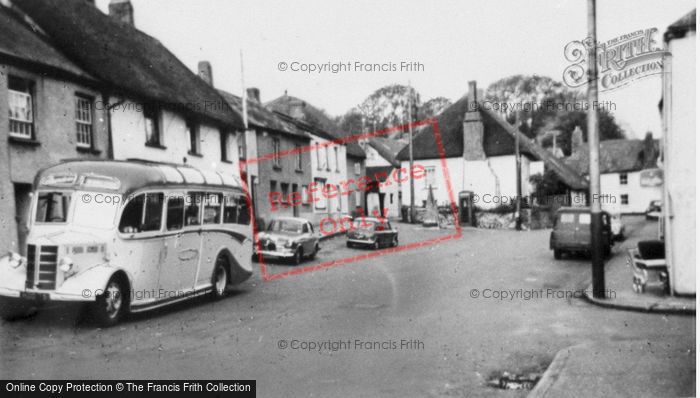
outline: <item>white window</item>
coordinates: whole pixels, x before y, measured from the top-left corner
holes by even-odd
[[[160,116],[159,111],[153,107],[147,106],[143,109],[145,126],[146,138],[146,144],[152,146],[161,146]]]
[[[245,159],[246,157],[244,144],[245,136],[245,135],[246,134],[242,133],[237,135],[237,150],[239,159]]]
[[[93,125],[92,106],[91,107],[92,101],[90,98],[79,95],[75,97],[75,116],[76,122],[77,146],[89,148],[92,146]]]
[[[426,174],[425,177],[425,188],[427,188],[431,187],[435,188],[435,166],[426,166],[425,169]]]
[[[311,200],[311,198],[308,191],[309,188],[308,185],[304,185],[303,184],[301,193],[302,197],[302,203],[305,204],[309,204]]]
[[[303,160],[302,149],[300,145],[299,144],[295,144],[296,160],[296,170],[298,171],[302,171],[303,169]]]
[[[322,169],[321,148],[317,146],[316,149],[317,165],[317,169],[320,170]],[[317,144],[318,146],[318,143]]]
[[[355,201],[355,205],[356,207],[360,207],[361,205],[361,198],[362,192],[358,191],[356,191],[355,193],[354,191]]]
[[[273,142],[273,165],[276,167],[281,168],[281,155],[280,157],[281,146],[280,139],[274,137]]]
[[[329,171],[331,170],[330,165],[329,147],[327,146],[325,146],[325,160],[326,170]]]
[[[188,132],[189,146],[189,154],[200,154],[200,136],[199,127],[195,121],[188,120],[186,126]],[[220,130],[220,136],[223,141],[222,148],[226,147],[225,146],[225,142],[226,138],[224,133]],[[225,159],[225,153],[222,153],[222,159]]]
[[[9,109],[9,134],[20,138],[31,139],[34,137],[33,113],[33,100],[32,96],[33,92],[33,84],[29,81],[17,78],[9,77],[8,81]]]
[[[335,170],[336,172],[340,172],[339,161],[339,150],[338,146],[336,146],[334,147],[335,159]]]
[[[360,175],[361,173],[361,163],[359,162],[355,162],[354,165],[354,171],[356,175]]]

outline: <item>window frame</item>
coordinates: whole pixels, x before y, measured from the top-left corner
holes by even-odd
[[[163,143],[162,130],[161,126],[162,124],[162,113],[158,108],[154,109],[150,106],[144,106],[143,110],[144,128],[144,132],[146,135],[145,145],[152,147],[163,147]],[[152,140],[149,140],[148,133],[148,126],[149,120],[153,120],[153,127],[155,130],[152,136]]]
[[[201,156],[201,131],[199,123],[193,119],[186,119],[186,128],[189,147],[188,154],[191,155]]]
[[[164,191],[160,190],[149,190],[147,191],[143,191],[130,195],[130,199],[122,208],[119,213],[117,228],[117,232],[121,237],[131,239],[148,238],[162,234],[167,215],[164,213],[166,208],[165,203],[168,202],[164,199],[168,197]],[[128,206],[140,196],[144,197],[142,204],[140,221],[139,226],[143,225],[146,217],[147,202],[148,195],[155,195],[162,194],[160,209],[160,224],[158,229],[152,230],[133,232],[123,232],[121,226],[124,212]]]
[[[277,168],[278,169],[282,169],[282,163],[280,154],[281,150],[281,141],[279,137],[272,137],[272,143],[273,159],[272,157],[273,163],[273,167]]]
[[[628,185],[629,177],[628,178],[628,173],[620,173],[619,176],[619,185]]]
[[[94,102],[94,97],[83,93],[75,92],[75,112],[76,134],[76,147],[91,149],[94,148],[94,143],[95,117],[94,108],[92,105]],[[88,121],[79,119],[82,108],[78,107],[81,100],[88,105],[87,114],[91,120]],[[89,143],[80,142],[80,134],[81,136],[80,126],[85,126],[89,129],[88,134]]]
[[[36,83],[33,79],[17,76],[13,74],[9,74],[7,79],[8,91],[8,108],[11,112],[13,108],[11,99],[12,95],[22,95],[28,97],[29,113],[31,117],[31,120],[23,120],[15,118],[11,116],[8,117],[8,135],[13,138],[30,141],[36,139]],[[26,134],[13,131],[12,126],[14,122],[29,128],[29,134]],[[24,85],[26,85],[26,92],[9,88],[13,85],[13,80],[15,84],[20,82]]]
[[[625,206],[629,205],[629,194],[624,193],[626,194],[620,194],[621,205]]]
[[[302,148],[300,144],[295,144],[296,159],[296,171],[301,172],[303,171],[303,155]]]

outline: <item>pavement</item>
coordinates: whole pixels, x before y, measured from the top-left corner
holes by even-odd
[[[695,351],[685,346],[670,342],[662,343],[647,341],[635,341],[631,342],[613,342],[581,344],[567,348],[559,352],[542,378],[528,396],[530,398],[554,397],[559,398],[576,397],[604,398],[611,397],[670,397],[695,396],[695,388],[689,391],[689,386],[695,386]]]
[[[616,245],[613,251],[613,255],[605,265],[605,277],[606,297],[602,299],[593,297],[591,284],[585,291],[587,299],[594,304],[606,307],[629,310],[664,313],[673,313],[695,315],[696,311],[696,297],[689,297],[666,295],[659,289],[650,289],[646,292],[641,294],[635,293],[632,289],[632,273],[627,261],[627,250],[635,248],[640,240],[647,240],[656,239],[658,226],[657,221],[647,221],[641,216],[626,217],[623,221],[627,225],[628,235],[624,241]]]
[[[555,397],[660,397],[695,396],[696,358],[695,348],[672,341],[660,341],[651,339],[644,341],[605,341],[585,343],[565,348],[558,352],[538,383],[528,396],[532,398]],[[654,312],[656,317],[667,320],[667,314],[678,314],[695,315],[695,298],[664,296],[662,292],[656,291],[640,294],[633,292],[631,271],[626,262],[627,249],[636,247],[637,241],[655,238],[657,224],[646,220],[642,217],[630,217],[625,220],[629,234],[625,240],[614,247],[612,257],[605,266],[606,299],[592,298],[590,283],[584,294],[591,303],[605,307],[611,311],[615,309],[648,312]]]
[[[696,384],[683,373],[695,368],[695,317],[612,310],[592,305],[576,294],[585,287],[590,274],[590,260],[583,258],[554,259],[548,247],[549,231],[486,230],[465,228],[462,237],[398,252],[384,251],[382,255],[264,282],[258,268],[249,280],[231,289],[227,298],[214,302],[202,298],[131,316],[113,328],[98,328],[73,307],[46,307],[30,318],[11,322],[0,321],[0,379],[255,379],[260,397],[526,397],[530,390],[508,390],[494,387],[491,381],[506,372],[515,375],[542,374],[562,349],[583,344],[630,344],[633,348],[649,346],[678,369],[657,374],[641,369],[638,374],[664,378],[656,382],[668,386],[675,395],[694,396]],[[343,236],[323,241],[317,259],[304,262],[302,267],[374,252],[370,250],[347,248]],[[454,233],[449,230],[429,229],[398,223],[400,245],[432,240]],[[628,348],[607,362],[612,373],[617,363],[623,371],[639,359]],[[285,272],[299,268],[288,264],[266,264],[270,273]],[[607,388],[593,383],[590,389]]]

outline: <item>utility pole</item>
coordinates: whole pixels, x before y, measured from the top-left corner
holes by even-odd
[[[415,191],[413,173],[412,174],[413,166],[413,147],[412,108],[412,104],[411,87],[410,80],[408,84],[409,102],[408,111],[409,133],[409,170],[408,170],[410,185],[410,223],[415,223]]]
[[[516,168],[516,204],[515,227],[518,231],[522,230],[521,210],[522,186],[521,158],[520,149],[520,134],[515,134],[515,146]],[[516,127],[519,131],[520,126],[520,122],[519,117],[517,117]]]
[[[605,298],[604,251],[603,245],[609,243],[602,240],[602,212],[600,199],[599,139],[597,110],[594,106],[598,100],[598,82],[597,59],[596,14],[596,0],[588,0],[588,34],[593,46],[588,49],[588,110],[587,117],[588,141],[590,153],[590,168],[589,173],[590,179],[589,183],[590,187],[589,198],[591,205],[591,244],[592,266],[592,292],[594,297],[600,299]]]

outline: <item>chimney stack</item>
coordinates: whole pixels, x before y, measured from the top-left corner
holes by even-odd
[[[657,146],[651,132],[647,132],[643,142],[643,168],[653,168],[658,167],[656,163],[659,153]]]
[[[260,98],[260,90],[257,88],[252,87],[246,89],[247,94],[247,98],[251,101],[258,103],[261,103]]]
[[[577,152],[581,150],[583,145],[583,133],[581,128],[577,125],[572,133],[571,138],[571,153],[572,155]]]
[[[108,7],[109,15],[114,19],[129,25],[134,26],[134,14],[133,7],[130,0],[111,0]]]
[[[289,103],[289,115],[294,118],[300,120],[304,119],[305,114],[304,113],[304,109],[307,104],[303,101],[296,99],[292,99]]]
[[[208,84],[213,87],[213,76],[212,67],[209,61],[200,61],[198,64],[198,75]]]
[[[477,88],[476,81],[469,81],[469,90],[467,96],[467,110],[464,117],[463,126],[463,156],[465,160],[482,160],[486,158],[483,146],[484,134],[484,126],[482,117],[479,108],[480,92]]]

